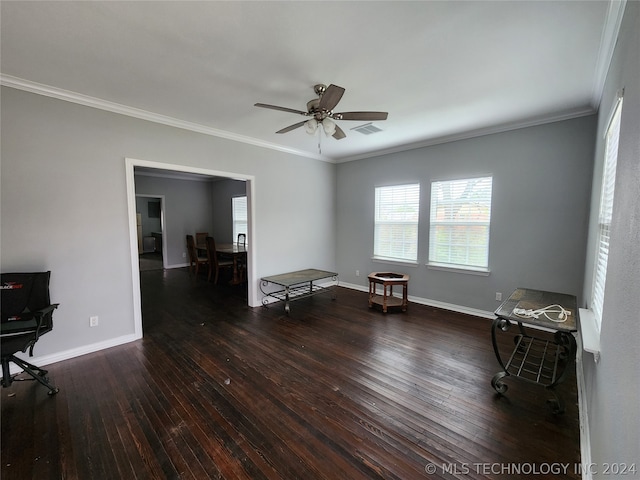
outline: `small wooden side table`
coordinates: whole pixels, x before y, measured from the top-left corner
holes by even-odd
[[[407,292],[409,277],[408,275],[388,272],[375,272],[368,275],[369,285],[369,308],[372,308],[374,304],[381,306],[384,313],[387,313],[388,307],[400,307],[404,313],[407,310],[408,296]],[[402,298],[393,295],[393,285],[398,285],[402,286]],[[377,285],[382,285],[382,294],[377,293]]]

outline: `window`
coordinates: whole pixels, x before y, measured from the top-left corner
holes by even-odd
[[[234,242],[237,238],[237,235],[241,233],[247,234],[247,199],[246,195],[241,197],[232,197],[232,208],[233,230],[233,236]],[[248,234],[247,236],[247,244],[248,242]]]
[[[492,187],[492,177],[432,182],[431,193],[429,256],[429,265],[486,271],[488,267],[488,256]]]
[[[417,261],[419,206],[420,188],[419,184],[376,187],[375,194],[374,258],[405,261]]]
[[[596,259],[594,269],[594,273],[591,310],[593,311],[598,329],[600,328],[602,318],[608,258],[611,222],[613,206],[620,125],[620,121],[622,106],[622,96],[616,105],[608,127],[605,134],[605,153],[598,225],[598,236],[596,248]]]

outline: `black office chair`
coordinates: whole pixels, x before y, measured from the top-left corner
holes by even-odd
[[[9,387],[14,380],[31,380],[31,378],[18,378],[10,373],[10,362],[14,363],[29,375],[49,389],[49,396],[58,393],[59,389],[50,384],[46,376],[47,371],[15,356],[17,352],[26,352],[29,348],[29,356],[33,356],[33,349],[40,336],[52,330],[53,326],[53,312],[60,304],[50,304],[49,289],[50,272],[39,272],[35,273],[0,273],[1,316],[0,329],[0,339],[2,374],[2,387]]]

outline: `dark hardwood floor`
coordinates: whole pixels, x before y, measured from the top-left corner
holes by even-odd
[[[499,368],[491,346],[489,320],[410,303],[407,313],[385,313],[367,308],[367,294],[339,287],[337,300],[321,295],[292,303],[290,316],[285,315],[281,304],[251,309],[246,306],[245,291],[192,278],[185,269],[141,272],[144,336],[142,340],[48,366],[49,377],[61,392],[50,398],[45,388],[33,382],[18,382],[2,390],[2,479],[263,479],[580,478],[574,467],[580,460],[579,429],[575,372],[558,388],[568,405],[565,415],[552,415],[544,388],[507,378],[509,389],[502,398],[491,389],[490,380]],[[511,337],[501,335],[502,348],[512,348]]]

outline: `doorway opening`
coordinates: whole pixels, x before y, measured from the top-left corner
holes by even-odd
[[[256,278],[255,253],[258,240],[254,226],[254,204],[255,178],[249,175],[164,163],[129,158],[125,158],[125,162],[128,208],[129,215],[131,264],[132,268],[134,332],[135,338],[142,338],[143,333],[142,324],[142,306],[141,297],[137,218],[135,169],[143,168],[159,170],[169,174],[183,174],[244,181],[246,185],[247,207],[247,232],[252,241],[247,244],[247,263],[246,267],[247,289],[247,302],[250,307],[260,306],[255,278]],[[163,230],[163,243],[162,247],[164,268],[171,268],[175,266],[185,266],[189,264],[177,265],[168,265],[168,244],[173,241],[168,234],[166,220],[166,206],[161,200],[161,215],[165,214],[162,222]],[[180,239],[175,241],[182,242],[182,236]],[[148,197],[156,197],[154,194]]]
[[[155,270],[159,270],[165,268],[164,259],[167,257],[163,253],[164,244],[163,239],[165,235],[164,228],[164,195],[155,196],[142,194],[136,194],[136,217],[138,248],[139,267],[140,271]]]

